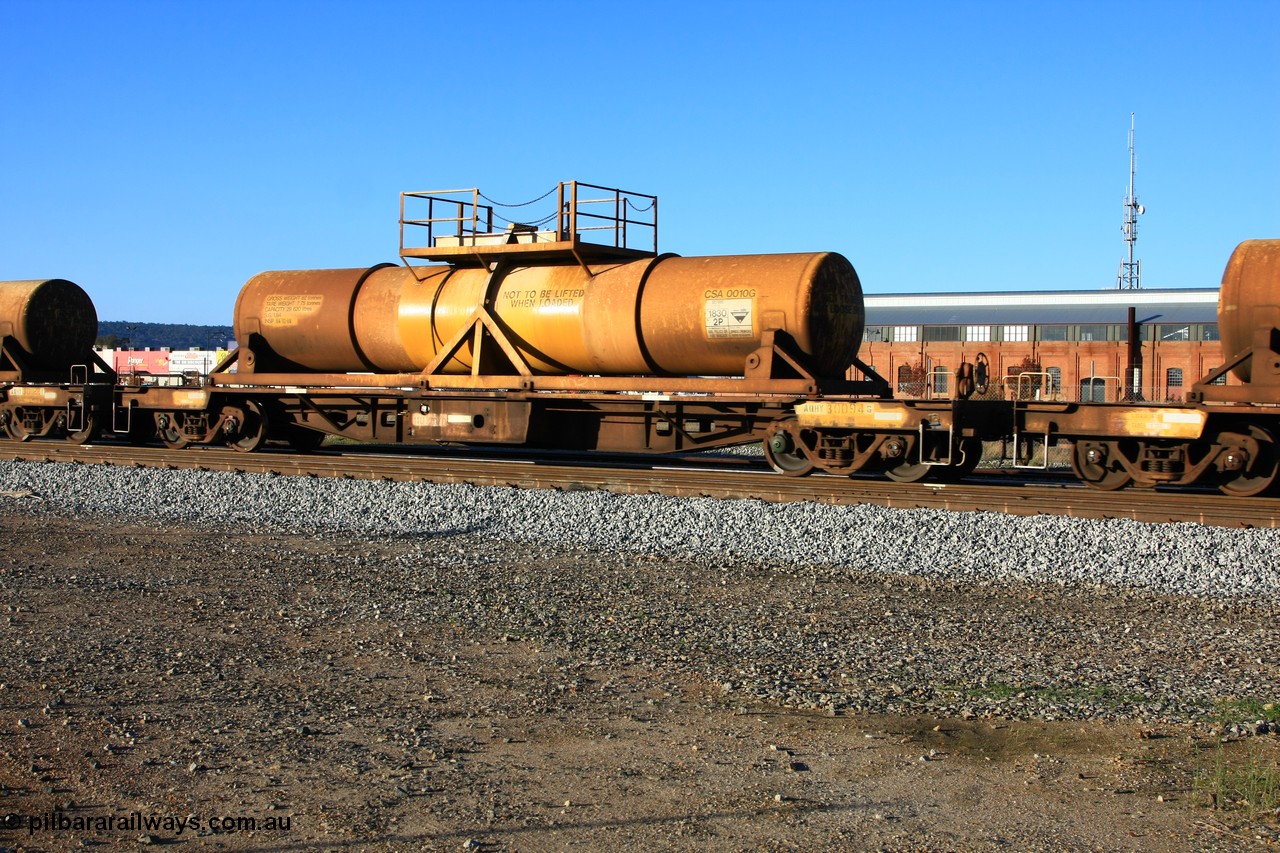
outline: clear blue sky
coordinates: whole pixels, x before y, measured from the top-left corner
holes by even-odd
[[[88,289],[106,320],[227,323],[241,283],[261,270],[356,266],[396,259],[399,191],[476,186],[500,200],[525,200],[571,178],[660,196],[661,249],[686,255],[835,250],[851,258],[868,293],[1112,287],[1121,257],[1129,114],[1137,113],[1139,249],[1146,288],[1216,286],[1231,248],[1242,239],[1280,236],[1280,2],[595,2],[108,2],[0,1],[0,279],[68,277]]]

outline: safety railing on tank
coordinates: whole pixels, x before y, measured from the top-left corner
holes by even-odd
[[[542,196],[526,202],[506,204],[487,197],[478,188],[400,193],[400,244],[402,257],[429,257],[434,251],[499,246],[527,246],[536,248],[544,244],[585,244],[650,254],[657,254],[657,196],[571,181],[562,182]]]

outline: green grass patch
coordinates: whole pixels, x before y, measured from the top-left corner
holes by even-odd
[[[1280,703],[1251,698],[1226,698],[1217,700],[1212,711],[1213,718],[1225,725],[1263,721],[1270,723],[1280,723]]]
[[[1247,813],[1253,819],[1264,817],[1274,818],[1280,810],[1280,768],[1273,759],[1265,758],[1253,743],[1244,744],[1240,750],[1229,750],[1225,744],[1219,742],[1210,761],[1195,770],[1193,788],[1203,795],[1213,808]]]

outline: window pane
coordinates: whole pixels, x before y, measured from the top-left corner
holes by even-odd
[[[982,341],[983,342],[991,340],[991,326],[966,326],[965,340],[972,342]]]
[[[897,386],[898,393],[909,396],[922,396],[924,389],[924,373],[923,368],[911,365],[901,365],[898,369]]]
[[[947,368],[935,366],[932,372],[932,390],[935,395],[946,395],[948,391],[949,379],[950,374]]]
[[[1039,339],[1043,341],[1067,341],[1068,326],[1064,325],[1043,325],[1038,327],[1039,333]]]
[[[960,333],[962,327],[956,326],[924,326],[924,340],[927,342],[957,342],[961,340]]]
[[[1046,367],[1045,371],[1048,375],[1048,392],[1055,394],[1060,393],[1061,389],[1061,368],[1055,367]]]

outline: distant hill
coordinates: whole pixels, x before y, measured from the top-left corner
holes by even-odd
[[[182,324],[149,323],[117,321],[100,321],[98,337],[95,344],[103,347],[141,349],[147,348],[158,349],[167,347],[174,350],[191,348],[210,349],[225,348],[233,336],[232,327]]]

